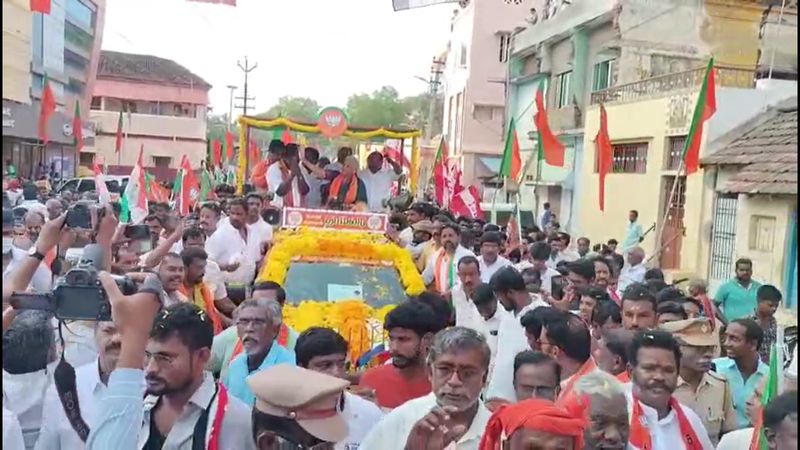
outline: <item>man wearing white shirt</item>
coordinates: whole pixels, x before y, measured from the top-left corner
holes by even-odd
[[[490,351],[483,336],[474,330],[462,327],[453,327],[438,333],[429,352],[427,372],[430,378],[433,392],[426,396],[409,401],[390,412],[372,430],[363,441],[360,448],[366,450],[398,450],[424,448],[429,439],[442,443],[436,448],[460,450],[477,450],[490,416],[480,397],[488,371]],[[441,426],[431,430],[429,421],[437,421]]]
[[[261,254],[257,239],[249,230],[245,223],[248,207],[247,203],[241,199],[234,199],[229,202],[229,219],[228,223],[221,225],[207,241],[205,247],[209,259],[217,262],[221,269],[226,272],[226,282],[246,285],[251,283],[255,277],[256,266]]]
[[[481,330],[484,334],[486,338],[492,354],[492,363],[489,367],[493,369],[497,354],[498,348],[498,337],[500,328],[504,319],[511,314],[504,308],[500,306],[494,292],[489,284],[481,283],[475,287],[470,298],[471,302],[478,314],[480,320]]]
[[[342,336],[332,329],[320,327],[312,327],[301,334],[298,338],[294,349],[298,366],[303,368],[333,376],[339,378],[346,379],[346,372],[345,367],[348,351],[348,344]],[[346,439],[335,444],[334,450],[347,450],[358,449],[365,437],[383,417],[383,413],[377,405],[356,395],[344,392],[341,403],[341,412],[348,424],[348,435]]]
[[[259,245],[259,250],[267,244],[271,243],[273,238],[273,227],[265,221],[261,215],[263,208],[264,201],[260,194],[256,193],[249,193],[246,197],[248,208],[246,221],[249,232]]]
[[[14,413],[7,409],[3,406],[2,424],[3,424],[2,448],[13,450],[23,450],[25,447],[22,431],[19,421]]]
[[[105,395],[108,378],[116,366],[120,349],[120,337],[113,322],[96,322],[95,329],[95,340],[96,346],[99,350],[97,359],[75,369],[75,392],[70,392],[77,400],[75,408],[80,411],[80,418],[90,429],[96,424],[95,420],[99,405]],[[85,435],[82,439],[71,424],[65,411],[65,407],[62,403],[55,385],[49,387],[45,398],[42,419],[42,426],[35,450],[83,450]]]
[[[367,161],[367,169],[363,170],[358,174],[358,178],[363,182],[366,188],[368,207],[371,212],[384,212],[387,208],[382,204],[391,196],[392,186],[399,178],[402,173],[402,167],[398,163],[376,151],[369,154]],[[384,160],[390,165],[392,169],[384,167]]]
[[[552,291],[552,277],[562,275],[556,270],[548,266],[547,262],[551,254],[551,249],[550,245],[544,242],[535,242],[530,247],[529,252],[532,262],[522,262],[517,265],[517,269],[521,271],[531,267],[539,272],[541,283],[541,289],[549,295]]]
[[[485,334],[486,334],[477,309],[470,299],[474,293],[475,287],[481,283],[481,277],[480,266],[477,258],[471,256],[467,256],[460,259],[457,264],[458,283],[453,288],[451,292],[451,301],[455,315],[455,325],[474,329]]]
[[[22,193],[22,200],[17,207],[25,208],[29,212],[33,211],[41,214],[43,219],[48,217],[47,207],[38,200],[38,190],[37,186],[31,183],[27,183],[23,186]]]
[[[633,247],[628,251],[627,258],[627,264],[621,271],[618,283],[618,295],[621,297],[627,287],[631,284],[644,282],[644,277],[647,269],[643,262],[645,257],[644,250],[640,247]]]
[[[510,261],[499,254],[501,249],[502,239],[498,232],[487,232],[482,235],[481,239],[479,263],[480,263],[481,281],[488,284],[493,274],[499,269],[512,265]]]
[[[299,162],[298,146],[294,144],[289,144],[284,147],[280,142],[272,141],[270,145],[270,153],[277,152],[280,157],[278,161],[269,166],[266,173],[268,191],[273,195],[272,206],[280,208],[284,206],[293,207],[302,207],[305,195],[309,193],[309,187],[302,173]]]
[[[694,411],[678,402],[673,395],[677,386],[679,374],[678,370],[681,354],[679,344],[669,332],[661,331],[643,331],[636,335],[632,343],[629,363],[631,368],[632,390],[626,394],[631,427],[629,445],[633,448],[648,448],[654,450],[690,450],[698,446],[704,450],[714,449],[702,421]]]
[[[460,229],[458,225],[453,223],[446,223],[441,226],[440,231],[440,241],[442,247],[431,255],[422,274],[426,286],[433,286],[435,290],[441,294],[449,293],[457,283],[457,263],[465,256],[475,256],[471,251],[465,248],[460,245]]]

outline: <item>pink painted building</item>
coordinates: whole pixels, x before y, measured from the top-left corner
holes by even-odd
[[[95,123],[96,131],[95,145],[81,155],[81,165],[88,166],[97,158],[100,163],[110,165],[112,173],[129,173],[138,156],[140,148],[144,149],[144,165],[159,174],[171,173],[179,165],[183,155],[187,155],[193,168],[198,168],[206,155],[206,117],[208,109],[210,84],[174,61],[147,55],[136,55],[102,50],[91,105],[91,120]],[[122,119],[123,144],[119,154],[115,153],[116,135],[121,110]]]
[[[481,1],[471,0],[455,11],[451,24],[451,33],[444,75],[444,117],[442,134],[447,137],[452,156],[461,157],[464,184],[480,184],[480,179],[496,175],[503,148],[504,135],[507,65],[512,35],[516,28],[523,27],[535,0]]]

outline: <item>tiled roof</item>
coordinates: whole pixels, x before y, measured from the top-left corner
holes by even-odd
[[[738,171],[723,187],[724,192],[754,194],[797,194],[797,182],[798,176],[797,167],[798,125],[797,98],[795,97],[770,108],[732,133],[737,137],[701,161],[703,165],[738,166]]]
[[[139,55],[103,50],[100,56],[98,71],[98,78],[119,78],[146,83],[167,84],[188,87],[210,89],[211,85],[200,77],[194,74],[184,67],[174,61],[149,55]]]

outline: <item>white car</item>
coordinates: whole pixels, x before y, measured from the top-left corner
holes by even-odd
[[[87,192],[96,191],[96,186],[94,177],[82,177],[80,178],[73,178],[65,180],[56,190],[57,194],[67,190],[80,194]],[[123,176],[105,175],[105,182],[113,201],[117,201],[125,188],[130,177],[128,176]]]

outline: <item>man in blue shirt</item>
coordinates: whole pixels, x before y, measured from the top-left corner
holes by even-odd
[[[734,408],[736,412],[738,429],[752,426],[746,414],[746,403],[763,379],[768,376],[769,367],[760,360],[758,350],[763,339],[763,332],[759,324],[750,319],[738,319],[729,323],[725,331],[725,338],[723,344],[727,357],[719,358],[714,360],[717,373],[727,378],[732,392]]]
[[[629,223],[626,228],[625,237],[622,246],[623,253],[625,253],[632,248],[639,245],[639,243],[643,241],[644,234],[642,226],[638,222],[639,214],[637,210],[631,210],[629,213]]]
[[[724,283],[718,290],[714,299],[715,306],[721,307],[724,318],[727,322],[738,319],[752,317],[755,313],[757,302],[757,292],[761,284],[752,280],[753,264],[751,260],[746,258],[742,258],[737,260],[735,265],[736,277]]]
[[[546,232],[548,225],[551,225],[553,221],[553,214],[551,210],[550,211],[551,206],[549,202],[545,202],[543,205],[544,211],[542,215],[540,220],[540,224],[541,230]]]

